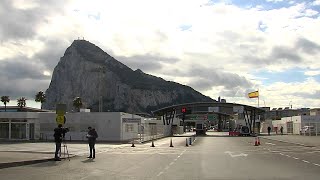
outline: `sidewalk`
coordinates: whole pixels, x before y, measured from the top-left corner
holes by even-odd
[[[303,146],[312,147],[320,147],[320,136],[311,136],[293,135],[271,135],[269,136],[264,134],[260,136],[261,138],[273,140],[283,142],[299,145]]]

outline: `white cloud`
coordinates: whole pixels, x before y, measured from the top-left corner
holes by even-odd
[[[320,70],[316,71],[306,71],[304,74],[308,76],[315,76],[320,75]]]
[[[58,11],[42,19],[40,24],[36,28],[36,36],[29,40],[10,40],[1,42],[0,51],[0,60],[21,56],[25,56],[31,59],[46,48],[48,39],[57,39],[63,43],[60,48],[66,46],[79,37],[83,37],[99,46],[104,50],[112,52],[116,56],[130,57],[135,56],[160,56],[171,59],[179,59],[180,61],[161,62],[164,68],[156,71],[148,72],[165,78],[169,80],[175,80],[186,85],[193,79],[181,76],[167,75],[163,69],[169,69],[173,67],[187,71],[198,65],[213,69],[219,68],[225,72],[234,73],[247,78],[253,77],[250,72],[262,70],[282,71],[294,67],[320,69],[320,62],[318,62],[319,53],[311,54],[300,52],[301,62],[285,61],[281,59],[270,58],[273,51],[276,46],[293,49],[297,39],[302,38],[310,40],[316,44],[320,44],[319,32],[320,26],[320,21],[311,17],[319,13],[314,10],[308,9],[305,3],[295,4],[289,7],[270,10],[265,10],[262,6],[249,9],[244,9],[228,3],[207,4],[207,1],[180,0],[176,1],[167,0],[159,1],[146,0],[138,1],[123,0],[111,1],[94,0],[90,1],[67,1]],[[22,9],[31,9],[37,7],[36,1],[31,2],[19,0],[14,4]],[[212,86],[212,90],[202,91],[207,95],[216,98],[225,86]],[[280,97],[269,92],[265,97],[271,98],[265,102],[271,102],[275,105],[280,105],[276,99]],[[263,85],[263,78],[258,80],[251,80],[251,82],[263,90],[272,85]],[[243,96],[242,98],[229,96],[230,101],[236,100],[251,103]],[[181,31],[180,26],[187,24],[192,26],[189,31]],[[294,88],[292,84],[276,84],[282,87]],[[243,88],[233,92],[239,95],[247,89]],[[248,61],[248,56],[255,57],[255,61]],[[51,71],[43,68],[43,70],[47,76]],[[279,2],[283,0],[268,0],[272,2]],[[283,97],[286,92],[280,92]],[[312,3],[316,5],[319,0]],[[310,71],[305,73],[310,76]],[[100,18],[92,18],[93,15]]]
[[[312,4],[316,6],[320,5],[320,0],[315,0],[315,2],[314,0]]]

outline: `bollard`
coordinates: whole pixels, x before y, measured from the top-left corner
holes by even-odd
[[[189,138],[189,145],[192,145],[192,140],[193,139]]]
[[[186,147],[190,146],[188,144],[188,139],[186,137]]]
[[[154,142],[152,138],[152,143],[150,147],[155,147],[154,144]]]
[[[134,139],[132,142],[132,146],[130,147],[135,147],[134,143]]]
[[[171,137],[170,143],[170,147],[174,147],[172,142],[172,138]]]

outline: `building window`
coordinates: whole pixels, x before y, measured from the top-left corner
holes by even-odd
[[[9,137],[9,123],[0,123],[0,139],[8,139]]]
[[[11,138],[14,139],[26,139],[26,123],[11,123]]]
[[[125,124],[125,132],[134,132],[134,124]]]

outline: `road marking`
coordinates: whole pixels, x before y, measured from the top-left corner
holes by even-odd
[[[173,165],[175,163],[173,162],[172,162],[168,165]]]
[[[233,154],[233,152],[229,151],[224,152],[227,154],[228,154],[232,157],[238,157],[245,156],[245,157],[249,155],[247,154],[242,153],[238,154]]]
[[[290,155],[286,155],[284,156],[291,157]]]
[[[169,166],[167,166],[166,165],[165,170],[168,170],[169,168]]]
[[[309,161],[303,160],[302,161],[306,163],[311,163]]]
[[[264,144],[274,145],[272,146],[277,145],[272,143],[267,142]]]
[[[177,159],[177,158],[173,160],[175,161],[179,160]]]
[[[295,157],[291,157],[297,160],[300,158]]]
[[[281,155],[285,155],[283,153],[279,153]]]
[[[313,163],[314,165],[319,166],[320,166],[319,164]]]
[[[162,172],[161,172],[156,176],[159,176],[164,173]]]
[[[180,158],[181,156],[180,155],[176,158]]]

